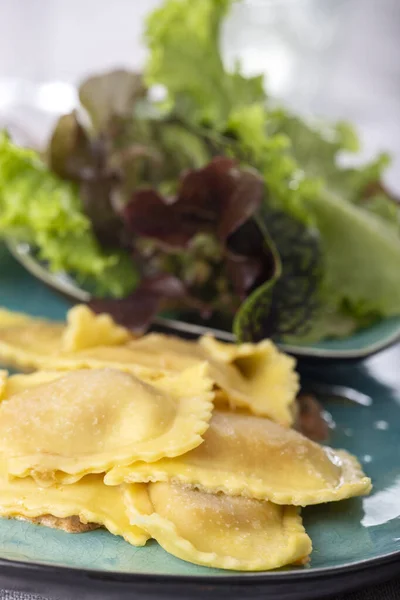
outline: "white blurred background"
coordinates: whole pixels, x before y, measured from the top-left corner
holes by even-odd
[[[223,49],[228,62],[239,56],[246,70],[252,72],[265,71],[268,75],[268,89],[300,112],[350,119],[359,126],[364,146],[364,157],[369,157],[379,150],[389,150],[395,158],[387,182],[400,193],[400,0],[249,0],[236,6],[224,32]],[[0,118],[29,119],[32,135],[40,136],[45,131],[47,115],[69,110],[75,100],[72,84],[76,83],[89,73],[122,66],[140,68],[145,59],[145,50],[142,40],[145,14],[160,4],[160,0],[0,0]]]

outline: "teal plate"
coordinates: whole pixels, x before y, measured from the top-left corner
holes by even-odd
[[[367,395],[362,404],[339,398],[327,398],[325,406],[335,424],[329,443],[334,446],[344,448],[357,455],[375,486],[370,497],[306,508],[303,513],[305,526],[312,539],[314,548],[310,564],[304,568],[292,568],[275,572],[247,574],[204,568],[181,561],[164,552],[156,543],[149,543],[143,548],[135,548],[102,530],[75,536],[18,521],[0,520],[0,584],[43,593],[51,593],[58,598],[66,599],[77,593],[78,597],[91,598],[201,598],[206,594],[212,598],[221,596],[296,600],[316,598],[368,584],[398,573],[400,565],[400,347],[393,348],[360,363],[338,363],[322,366],[299,365],[304,380],[351,387]],[[63,318],[69,304],[29,274],[0,246],[0,305],[55,319]]]
[[[366,358],[400,341],[400,317],[384,319],[369,327],[359,331],[352,335],[342,339],[333,339],[311,344],[294,344],[278,343],[281,349],[296,357],[317,360],[352,360]],[[30,273],[50,287],[75,300],[85,302],[90,300],[90,293],[78,287],[74,280],[64,274],[54,274],[49,272],[44,264],[36,259],[28,245],[10,241],[7,246],[13,255]],[[227,332],[189,324],[174,320],[158,319],[159,322],[168,325],[167,320],[177,330],[191,334],[201,335],[206,332],[212,331],[218,338],[233,341],[233,335]]]

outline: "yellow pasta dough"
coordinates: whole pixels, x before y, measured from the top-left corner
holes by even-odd
[[[210,375],[217,387],[222,392],[217,395],[218,403],[229,404],[235,408],[244,408],[257,415],[268,417],[284,425],[292,425],[294,413],[293,406],[299,387],[294,359],[280,352],[273,343],[267,340],[257,344],[246,344],[238,345],[219,342],[210,336],[205,336],[197,342],[185,341],[175,337],[156,334],[150,334],[139,339],[131,341],[128,346],[132,354],[132,360],[145,367],[150,368],[178,371],[199,360],[208,360],[210,367]]]
[[[7,450],[7,467],[10,475],[21,477],[30,475],[42,486],[56,482],[69,483],[77,481],[86,474],[104,472],[116,465],[129,464],[136,460],[154,461],[166,456],[174,456],[190,450],[202,442],[202,436],[208,427],[212,409],[212,382],[207,376],[207,363],[200,364],[177,375],[167,376],[150,385],[129,374],[110,369],[61,372],[55,380],[54,373],[47,375],[54,380],[31,386],[0,403],[0,445]],[[46,374],[38,373],[24,378],[36,382],[38,378],[46,378]]]
[[[142,528],[168,552],[184,560],[197,564],[225,569],[254,571],[273,569],[289,564],[306,561],[312,548],[310,539],[304,531],[297,507],[285,507],[247,498],[227,496],[223,494],[209,494],[176,484],[160,483],[140,484],[126,488],[125,501],[132,524],[137,525]]]
[[[98,362],[91,360],[90,352],[97,346],[109,352],[111,356],[121,348],[122,364],[124,355],[123,345],[133,338],[127,330],[115,324],[111,317],[105,314],[95,315],[86,305],[79,305],[69,310],[67,317],[67,323],[54,322],[22,314],[0,309],[0,360],[7,364],[23,370],[28,370],[44,368],[77,368],[109,366],[114,362],[112,358],[104,363],[100,358]],[[82,360],[76,359],[82,354]]]
[[[118,487],[112,488],[105,486],[101,475],[89,475],[74,484],[65,486],[61,485],[49,488],[41,488],[30,478],[8,480],[4,458],[0,456],[0,516],[31,519],[51,515],[57,518],[78,517],[84,523],[95,523],[103,526],[115,535],[119,535],[123,537],[130,543],[136,546],[143,546],[150,536],[136,526],[130,524],[125,507],[122,488]]]
[[[78,306],[68,312],[67,326],[25,317],[20,321],[10,312],[10,325],[0,321],[0,357],[6,362],[23,369],[32,368],[73,370],[73,369],[110,367],[134,374],[149,381],[159,378],[167,372],[177,372],[206,360],[210,366],[210,375],[218,392],[216,396],[218,403],[229,404],[235,408],[244,408],[254,414],[267,417],[287,426],[293,424],[295,399],[298,391],[298,377],[295,371],[295,361],[281,352],[269,341],[253,344],[234,345],[221,343],[207,335],[198,342],[185,341],[175,337],[156,334],[150,334],[135,340],[125,329],[118,327],[108,315],[95,316],[86,306]]]
[[[30,317],[24,314],[11,312],[4,309],[0,309],[0,361],[8,365],[24,370],[28,370],[42,367],[42,362],[44,357],[51,357],[58,353],[61,347],[62,337],[65,328],[62,323],[53,322],[42,319]]]
[[[198,342],[214,365],[218,365],[218,374],[215,379],[220,389],[224,391],[227,401],[235,406],[249,409],[254,415],[265,416],[284,425],[292,425],[294,418],[294,404],[299,388],[299,379],[295,369],[295,360],[282,352],[269,340],[265,340],[256,344],[230,344],[221,342],[210,336],[204,336]]]
[[[165,459],[149,464],[139,462],[133,465],[124,467],[117,466],[106,475],[105,482],[112,485],[124,482],[175,481],[191,485],[212,492],[221,491],[233,495],[242,495],[260,499],[267,499],[277,504],[307,505],[333,501],[368,493],[371,488],[371,482],[363,473],[356,459],[345,451],[338,451],[318,445],[298,433],[265,419],[235,413],[215,411],[209,428],[204,437],[204,442],[194,450],[173,459]]]
[[[4,308],[0,308],[0,327],[8,327],[14,325],[20,324],[24,322],[29,322],[32,318],[28,314],[12,311]]]
[[[20,374],[9,376],[7,371],[0,371],[0,400],[6,400],[17,394],[46,383],[59,379],[63,374],[58,371],[39,371],[28,375],[24,374]]]
[[[6,392],[7,383],[8,377],[8,372],[5,370],[0,370],[0,401],[4,399]]]
[[[128,341],[132,337],[125,328],[118,326],[108,314],[95,315],[88,307],[80,304],[69,311],[67,317],[67,326],[64,332],[62,342],[62,349],[67,352],[72,352],[101,345],[104,346],[113,346],[122,344]]]

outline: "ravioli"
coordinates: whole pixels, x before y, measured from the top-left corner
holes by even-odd
[[[135,525],[131,525],[126,512],[122,488],[118,487],[112,488],[105,486],[101,475],[89,475],[72,485],[47,488],[41,488],[30,478],[8,480],[4,458],[0,456],[0,517],[22,518],[53,526],[71,529],[71,518],[77,518],[84,524],[90,523],[92,529],[94,523],[103,526],[115,535],[121,536],[132,545],[143,546],[149,537],[144,531]]]
[[[110,316],[105,314],[97,315],[84,305],[79,305],[69,310],[67,317],[67,323],[54,322],[22,314],[0,309],[0,358],[4,363],[23,370],[28,370],[44,368],[75,368],[103,366],[108,366],[102,363],[86,364],[84,360],[80,362],[72,359],[84,350],[88,351],[97,346],[107,349],[110,353],[117,348],[133,338],[126,329],[117,325]],[[108,364],[113,361],[109,359]]]
[[[297,507],[278,506],[271,503],[240,497],[233,497],[222,494],[209,494],[177,484],[158,483],[132,485],[125,491],[125,500],[131,523],[142,528],[168,552],[186,561],[211,567],[235,570],[256,571],[274,569],[288,564],[305,562],[312,549],[311,541],[303,527]]]
[[[86,305],[79,305],[68,311],[66,324],[54,322],[0,309],[0,362],[24,371],[31,371],[36,369],[55,370],[99,369],[110,367],[130,373],[150,381],[162,377],[168,370],[159,368],[155,369],[151,362],[146,366],[137,359],[138,355],[131,350],[129,341],[135,339],[125,329],[116,325],[108,315],[95,315]],[[188,365],[197,364],[196,360],[187,362]]]
[[[295,369],[296,363],[293,358],[279,351],[277,347],[269,340],[262,341],[257,344],[232,344],[221,342],[210,336],[205,336],[200,339],[199,343],[209,359],[215,361],[214,364],[219,366],[217,384],[225,393],[226,400],[238,407],[248,408],[255,415],[267,417],[281,424],[289,426],[294,422],[295,399],[299,390],[299,378]]]
[[[269,420],[235,413],[215,411],[209,429],[205,434],[203,444],[183,455],[172,459],[166,459],[150,464],[140,462],[126,467],[117,466],[106,475],[105,483],[116,486],[122,482],[146,482],[168,481],[184,483],[209,492],[222,492],[232,495],[241,495],[259,499],[267,499],[277,504],[286,504],[303,506],[338,500],[368,493],[371,488],[371,481],[363,473],[356,459],[345,451],[338,451],[316,444],[295,431],[287,429]]]
[[[178,371],[201,360],[207,360],[210,366],[210,375],[219,391],[216,395],[217,404],[228,404],[233,408],[244,408],[254,414],[267,417],[286,426],[292,425],[294,418],[294,405],[299,386],[294,359],[280,352],[273,343],[267,340],[257,344],[246,344],[238,345],[219,342],[210,336],[202,337],[198,343],[182,340],[176,337],[157,334],[150,334],[139,339],[130,341],[126,348],[131,354],[131,361],[148,368],[171,371]],[[100,348],[95,348],[92,357],[99,356]]]
[[[292,425],[294,416],[294,403],[299,387],[294,359],[280,352],[269,339],[258,344],[244,344],[238,345],[219,342],[210,336],[204,336],[198,343],[185,341],[175,337],[156,334],[151,334],[129,343],[130,350],[136,354],[134,360],[147,367],[153,366],[161,369],[174,370],[182,369],[192,361],[207,360],[210,365],[210,375],[220,392],[215,396],[219,404],[229,404],[233,408],[244,408],[257,415],[270,418],[284,425]]]
[[[129,464],[137,460],[154,461],[166,456],[172,457],[190,450],[202,442],[202,436],[208,427],[212,409],[212,382],[207,376],[207,363],[202,363],[179,374],[164,377],[150,385],[129,374],[110,369],[73,371],[58,374],[58,378],[39,385],[28,386],[25,390],[11,396],[0,404],[0,443],[7,453],[7,467],[10,475],[18,477],[32,476],[38,483],[44,486],[56,483],[73,483],[89,473],[102,473],[116,465]],[[37,383],[38,378],[46,378],[47,374],[39,373],[24,378]],[[48,376],[54,378],[54,373]]]
[[[88,368],[95,369],[109,367],[132,373],[149,381],[155,380],[170,372],[178,372],[206,360],[210,366],[210,376],[213,380],[217,391],[216,400],[219,404],[229,405],[233,408],[243,408],[254,414],[272,419],[289,427],[294,421],[295,400],[299,387],[294,360],[282,353],[269,340],[256,344],[224,344],[207,335],[198,342],[187,341],[171,336],[152,334],[136,339],[126,330],[116,325],[108,315],[96,315],[85,306],[77,306],[69,311],[66,326],[10,313],[8,318],[0,322],[0,357],[7,363],[23,369],[55,369],[70,370]]]

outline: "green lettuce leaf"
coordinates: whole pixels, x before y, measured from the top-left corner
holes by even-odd
[[[385,193],[376,193],[365,199],[362,203],[362,207],[381,219],[385,221],[386,224],[395,229],[400,234],[400,205],[397,203]]]
[[[290,140],[290,153],[307,177],[319,179],[324,187],[350,202],[361,203],[369,186],[381,182],[386,169],[390,163],[390,158],[386,153],[382,153],[373,160],[365,164],[355,167],[348,167],[342,166],[342,161],[348,153],[356,154],[360,147],[359,141],[355,131],[349,123],[340,121],[333,125],[322,123],[316,120],[306,120],[281,109],[272,112],[269,124],[273,133],[287,136]],[[392,203],[391,199],[387,197],[388,202]]]
[[[305,217],[319,232],[324,263],[324,273],[320,293],[320,311],[313,324],[313,328],[304,339],[308,341],[315,341],[324,337],[341,337],[384,316],[400,315],[400,280],[398,267],[400,256],[400,207],[385,191],[380,183],[390,160],[386,154],[379,155],[375,160],[357,167],[343,167],[340,160],[345,152],[356,152],[359,148],[357,136],[349,124],[340,122],[333,126],[311,123],[281,110],[271,113],[269,128],[274,135],[286,135],[290,140],[289,153],[304,172],[307,180],[319,181],[319,187],[316,193],[298,195],[299,205],[294,204],[291,196],[278,195],[283,207],[288,213],[299,218]],[[377,187],[377,193],[368,193],[371,187]]]
[[[196,123],[207,123],[218,129],[224,128],[228,115],[234,107],[246,106],[254,102],[263,100],[265,96],[262,77],[244,78],[238,68],[232,74],[226,71],[219,51],[220,31],[223,20],[234,0],[204,0],[200,1],[186,0],[167,0],[160,8],[152,13],[148,21],[146,39],[150,52],[146,78],[148,85],[161,84],[166,87],[170,103],[184,112],[189,121]]]
[[[394,229],[387,226],[383,219],[378,218],[373,214],[347,201],[335,194],[325,191],[320,197],[310,198],[308,202],[308,210],[312,213],[322,240],[325,268],[325,286],[331,296],[339,306],[345,304],[350,312],[361,319],[370,316],[392,316],[400,313],[400,279],[399,275],[400,255],[400,237]]]
[[[38,249],[40,257],[49,263],[49,268],[54,271],[64,271],[74,274],[80,282],[93,286],[100,293],[121,296],[130,292],[136,285],[137,275],[128,255],[121,252],[107,253],[100,248],[92,232],[89,220],[83,213],[77,187],[74,183],[61,180],[50,172],[35,152],[15,146],[4,131],[0,136],[0,238],[12,238],[27,242]]]

